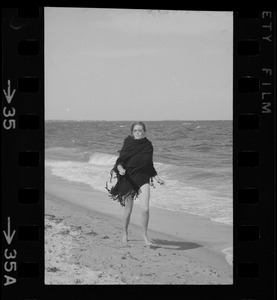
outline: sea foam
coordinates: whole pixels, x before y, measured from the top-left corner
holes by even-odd
[[[233,266],[233,247],[228,247],[230,248],[226,248],[221,251],[225,254],[225,258],[227,262],[230,266]]]
[[[197,177],[197,180],[192,180],[191,175],[194,170],[190,167],[186,169],[173,165],[161,163],[155,163],[154,165],[159,175],[165,182],[165,186],[160,186],[154,181],[156,188],[151,188],[151,198],[150,205],[170,210],[181,211],[210,218],[213,221],[232,225],[232,201],[228,198],[217,195],[215,191],[206,189],[200,188],[198,183],[201,177]],[[97,190],[107,193],[105,187],[110,175],[110,172],[118,156],[112,154],[97,152],[92,153],[87,151],[85,153],[75,149],[70,154],[70,150],[63,151],[61,159],[46,158],[45,165],[51,168],[53,175],[58,176],[66,180],[86,184]],[[56,149],[56,155],[52,149],[52,157],[58,158],[61,149]],[[78,157],[78,161],[74,160]],[[206,186],[210,187],[210,183]]]

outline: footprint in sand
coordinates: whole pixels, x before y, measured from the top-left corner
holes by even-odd
[[[90,232],[86,233],[86,235],[90,235],[94,236],[99,235],[97,233],[92,230]]]
[[[102,236],[102,239],[109,239],[109,238],[106,234],[103,238]]]

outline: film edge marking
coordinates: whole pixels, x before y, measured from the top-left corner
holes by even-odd
[[[16,89],[13,90],[12,95],[11,92],[11,81],[9,80],[7,80],[7,86],[8,84],[7,93],[5,89],[3,89],[4,94],[6,99],[8,103],[9,104],[10,104],[14,95],[16,91]]]
[[[6,261],[4,263],[4,273],[10,274],[8,273],[17,270],[17,262],[15,261],[8,261],[11,259],[15,259],[17,255],[17,251],[14,249],[8,250],[10,249],[6,248],[4,252],[4,256]],[[11,245],[13,238],[16,232],[16,230],[11,231],[11,218],[7,216],[7,233],[4,229],[3,231],[6,241],[9,247]],[[4,282],[4,286],[8,286],[9,285],[17,283],[17,279],[11,276],[4,274],[4,277],[6,281]],[[8,256],[8,252],[9,250],[9,255]],[[10,264],[9,268],[8,264]]]
[[[272,105],[271,100],[272,102],[272,91],[267,90],[267,91],[262,90],[261,92],[262,104],[262,114],[268,114],[272,113],[271,107]],[[265,75],[269,76],[269,77],[272,82],[272,68],[263,68],[262,71],[263,71]],[[262,82],[262,87],[271,87],[273,83],[269,82]]]
[[[11,117],[15,117],[16,111],[17,110],[13,107],[8,108],[8,106],[4,106],[3,109],[3,117],[4,115],[3,124],[3,128],[6,130],[15,129],[16,127],[16,119]],[[11,80],[8,79],[7,82],[7,90],[3,89],[3,92],[5,96],[6,102],[7,100],[7,105],[10,105],[12,101],[16,91],[16,89],[13,89],[11,93]],[[12,118],[10,119],[7,118]],[[7,124],[8,121],[8,126]]]
[[[266,41],[272,45],[273,45],[273,33],[272,35],[273,29],[273,12],[271,11],[262,11],[261,14],[261,19],[265,22],[261,25],[265,32],[263,33],[262,38],[263,41]],[[272,91],[262,91],[261,98],[262,96],[262,114],[271,114],[272,112],[271,108],[272,104]],[[265,72],[265,75],[268,75],[272,82],[272,75],[273,73],[272,68],[263,68],[262,71]],[[263,82],[261,86],[272,86],[271,82],[267,83]],[[266,96],[270,98],[271,101],[269,103],[269,98],[266,103],[265,100]]]

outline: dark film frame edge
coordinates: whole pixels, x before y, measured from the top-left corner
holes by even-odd
[[[272,218],[275,205],[268,200],[276,194],[269,182],[262,182],[262,177],[252,171],[251,166],[239,166],[237,160],[238,152],[249,151],[259,152],[261,159],[255,168],[269,178],[267,167],[270,163],[270,159],[276,150],[276,145],[268,139],[274,134],[273,130],[276,126],[276,112],[272,110],[272,114],[269,119],[268,114],[251,110],[256,110],[254,100],[253,107],[246,104],[250,103],[250,95],[244,91],[243,95],[237,92],[237,86],[238,79],[247,76],[254,76],[264,83],[263,74],[259,68],[263,63],[272,64],[271,57],[265,57],[274,49],[262,47],[264,30],[260,12],[257,18],[241,18],[234,11],[234,116],[233,120],[234,132],[234,231],[234,284],[230,286],[200,286],[184,286],[193,299],[199,299],[199,295],[210,295],[217,299],[228,299],[244,299],[264,299],[266,291],[268,297],[272,297],[268,289],[273,282],[274,276],[269,284],[265,282],[267,272],[274,271],[269,265],[269,257],[266,262],[258,271],[253,264],[260,264],[261,260],[256,258],[259,250],[266,254],[266,248],[271,249],[273,245],[269,238],[273,239],[274,231],[266,221],[265,214],[268,218]],[[44,99],[44,42],[43,38],[44,10],[40,7],[39,16],[36,21],[29,19],[30,24],[35,24],[41,34],[35,39],[39,41],[40,48],[39,67],[29,66],[33,73],[25,76],[39,76],[40,82],[38,97],[40,102],[35,113],[23,110],[17,102],[11,102],[18,111],[16,116],[34,114],[39,116],[39,126],[34,126],[41,138],[38,143],[29,144],[33,132],[31,126],[22,123],[23,128],[16,128],[15,132],[8,137],[4,134],[3,141],[8,147],[10,151],[2,152],[5,158],[3,170],[7,172],[6,187],[3,193],[4,199],[12,199],[1,204],[4,210],[2,225],[7,231],[8,215],[10,218],[11,234],[16,231],[9,249],[18,249],[17,264],[32,263],[39,263],[39,271],[32,265],[38,277],[34,279],[18,279],[16,290],[26,298],[46,299],[55,293],[58,299],[60,293],[66,293],[63,286],[44,286],[44,240],[41,235],[39,241],[31,253],[24,253],[28,247],[18,240],[18,227],[23,226],[40,226],[40,232],[43,236],[44,217]],[[250,70],[242,69],[236,64],[244,59],[236,53],[239,40],[245,40],[246,33],[239,26],[246,23],[259,24],[260,28],[258,39],[260,44],[258,57],[255,58],[259,66],[251,66]],[[12,180],[8,182],[13,172],[18,172],[17,158],[20,151],[37,151],[40,155],[40,163],[37,173],[32,167],[19,171],[18,176],[27,176],[25,182],[26,186],[18,185],[14,189]],[[23,188],[39,188],[39,194],[43,195],[41,200],[33,205],[23,205],[17,204],[17,191]],[[253,243],[238,238],[242,226],[255,226],[259,226],[260,238],[254,242],[257,250],[253,249]],[[8,79],[12,84],[11,89],[18,88],[15,84],[22,73],[3,62],[3,77],[2,86],[6,87]],[[257,114],[259,121],[259,126],[254,133],[248,122],[245,126],[246,130],[238,129],[236,122],[243,114]],[[237,195],[240,189],[256,189],[259,194],[259,201],[250,205],[240,202]],[[92,292],[92,286],[83,286],[79,287],[67,286],[68,295],[80,296],[81,291]],[[17,41],[31,39],[25,30],[26,36],[20,38],[15,34],[12,38],[12,48],[16,47],[13,38]],[[107,295],[111,295],[122,287],[110,287],[109,291],[104,291],[99,287],[95,287]],[[43,182],[32,182],[34,174],[39,174],[43,176]],[[4,43],[3,53],[7,59],[13,58],[14,52],[8,53]],[[26,137],[26,141],[20,149],[16,150],[17,142]],[[253,135],[262,139],[263,145],[253,143]],[[254,184],[250,185],[240,175],[248,175]],[[251,138],[249,147],[241,140],[249,137]],[[6,288],[7,295],[15,295],[15,291]],[[268,154],[267,149],[262,147],[266,145],[274,146]],[[258,93],[256,87],[254,91],[261,99],[261,84]],[[7,9],[6,14],[14,14],[16,10]],[[20,66],[24,56],[16,57]],[[271,169],[272,179],[277,176],[272,167]],[[246,224],[245,218],[248,213],[255,217],[249,217]],[[3,31],[10,35],[9,29],[5,26]],[[276,65],[274,69],[272,77],[276,79]],[[273,98],[276,94],[276,87],[272,88]],[[250,274],[246,272],[248,263],[253,263],[248,270]],[[276,31],[271,34],[276,42]],[[256,275],[264,286],[259,286]],[[239,268],[241,268],[243,276],[239,277]],[[23,101],[32,101],[23,96]],[[4,237],[1,244],[6,246]],[[276,13],[272,21],[276,23]],[[24,126],[32,131],[24,131]],[[3,38],[3,42],[8,43],[7,39]],[[34,211],[38,213],[34,218]],[[34,25],[30,30],[35,30]],[[2,113],[2,125],[4,120]],[[252,32],[249,39],[252,39]],[[253,252],[248,256],[249,251]],[[34,70],[38,71],[34,75]],[[18,271],[13,274],[18,275]],[[32,291],[30,296],[30,286]]]

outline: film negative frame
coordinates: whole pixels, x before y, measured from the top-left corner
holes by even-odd
[[[136,289],[136,296],[145,296],[145,290],[172,297],[174,292],[184,292],[183,296],[189,299],[234,299],[243,300],[274,299],[276,293],[274,284],[276,279],[275,267],[276,259],[275,229],[276,221],[276,189],[274,183],[276,179],[276,55],[276,13],[271,11],[234,12],[233,81],[233,139],[234,239],[234,284],[225,286],[139,286],[139,288],[128,286],[128,290]],[[61,295],[66,299],[90,299],[91,291],[102,293],[102,297],[114,296],[116,292],[123,293],[126,287],[120,286],[50,286],[44,284],[44,8],[3,8],[2,13],[2,145],[2,278],[3,299],[39,300],[44,299],[60,299]]]

